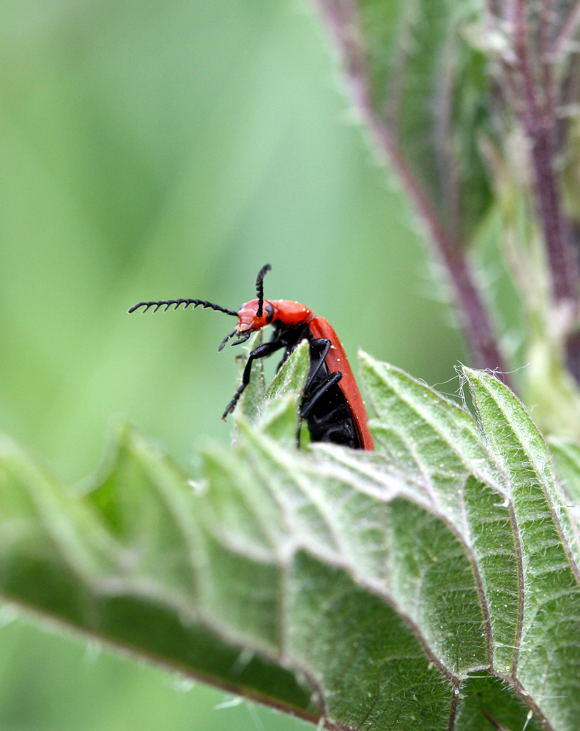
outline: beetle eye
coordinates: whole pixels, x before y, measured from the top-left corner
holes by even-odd
[[[266,315],[266,319],[267,323],[271,323],[273,319],[274,315],[274,309],[271,304],[267,304],[265,305]]]

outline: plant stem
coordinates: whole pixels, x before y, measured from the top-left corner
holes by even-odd
[[[516,69],[521,81],[523,100],[519,114],[522,125],[530,144],[530,155],[534,181],[534,193],[539,220],[547,250],[551,273],[553,297],[557,304],[565,303],[573,307],[577,306],[578,290],[578,260],[571,241],[570,229],[561,209],[559,190],[554,167],[555,147],[555,119],[552,88],[545,89],[545,97],[542,102],[538,99],[536,83],[530,55],[527,21],[530,0],[515,0],[513,8],[513,35]],[[551,84],[551,60],[544,53],[539,60],[543,82]]]
[[[569,336],[567,344],[567,364],[569,370],[576,380],[576,381],[580,383],[580,332],[576,332]]]
[[[342,59],[348,89],[356,108],[363,118],[379,150],[396,172],[402,185],[424,224],[435,251],[446,270],[454,292],[457,304],[456,312],[466,341],[469,345],[477,366],[494,370],[505,383],[509,383],[506,366],[498,345],[489,315],[474,282],[461,242],[443,224],[398,147],[389,127],[376,111],[371,100],[368,84],[369,76],[364,53],[361,46],[356,7],[351,0],[316,0],[338,48]]]

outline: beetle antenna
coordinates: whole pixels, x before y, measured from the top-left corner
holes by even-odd
[[[185,309],[192,304],[194,308],[200,306],[222,312],[229,315],[237,317],[237,312],[207,301],[196,299],[175,299],[177,300],[154,301],[146,301],[140,302],[132,306],[127,313],[132,313],[143,307],[142,313],[147,312],[151,307],[155,313],[163,306],[165,312],[172,307],[176,310],[183,304]]]
[[[258,308],[256,313],[257,317],[261,317],[263,313],[263,280],[267,272],[271,270],[271,265],[266,263],[260,270],[257,276],[256,281],[256,289],[258,297]]]

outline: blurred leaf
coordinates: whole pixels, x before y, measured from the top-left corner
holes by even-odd
[[[488,167],[483,154],[484,144],[499,133],[494,128],[490,98],[491,82],[488,57],[472,40],[482,35],[484,7],[474,0],[457,4],[452,0],[436,3],[420,0],[316,0],[337,48],[352,101],[377,150],[395,173],[424,230],[426,243],[431,246],[441,267],[439,273],[450,284],[456,305],[455,315],[477,366],[499,370],[507,383],[510,379],[491,316],[486,307],[467,253],[488,213],[494,198]]]
[[[181,672],[335,728],[539,728],[545,720],[555,729],[574,729],[578,711],[574,609],[576,598],[567,520],[545,443],[523,408],[508,389],[487,373],[464,370],[479,420],[399,370],[362,355],[366,383],[377,414],[374,429],[380,451],[372,454],[318,443],[305,451],[295,449],[296,408],[308,364],[306,345],[287,359],[254,422],[240,413],[235,447],[207,449],[203,455],[202,480],[193,484],[162,452],[126,429],[119,432],[115,448],[95,487],[84,495],[65,488],[36,467],[13,444],[4,443],[0,463],[0,594],[6,599]]]
[[[482,19],[482,4],[472,1],[457,3],[452,0],[436,3],[418,0],[317,0],[329,28],[335,37],[354,102],[378,144],[388,155],[406,188],[413,189],[414,200],[424,195],[449,235],[460,241],[470,239],[488,208],[492,198],[487,168],[481,152],[481,140],[492,133],[488,95],[489,85],[486,54],[471,41]]]

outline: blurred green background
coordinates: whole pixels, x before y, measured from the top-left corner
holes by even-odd
[[[333,322],[352,358],[359,346],[434,383],[447,381],[464,352],[428,268],[415,226],[401,196],[375,162],[347,105],[325,38],[305,0],[278,3],[266,0],[0,0],[0,318],[0,426],[60,476],[75,483],[95,469],[114,421],[125,417],[165,446],[189,470],[195,470],[195,447],[208,438],[228,441],[231,427],[218,418],[234,389],[236,351],[215,351],[231,324],[229,318],[207,310],[129,317],[125,309],[142,298],[206,297],[233,309],[252,296],[255,273],[266,260],[274,266],[266,281],[266,297],[299,299]],[[155,729],[297,729],[302,723],[247,703],[232,708],[223,693],[186,683],[161,670],[142,666],[75,639],[38,629],[16,618],[7,607],[0,612],[0,727],[1,731]]]

